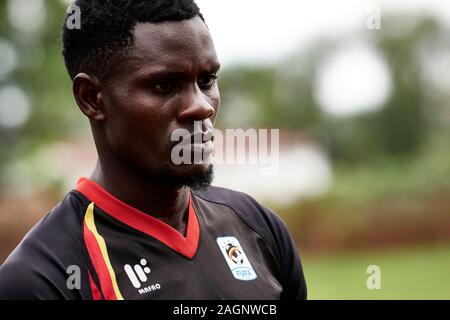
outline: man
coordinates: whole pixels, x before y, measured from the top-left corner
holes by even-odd
[[[172,133],[178,130],[188,130],[195,139],[194,123],[200,123],[201,143],[190,143],[192,153],[209,150],[213,139],[209,134],[217,116],[220,102],[217,77],[220,65],[208,29],[198,8],[192,0],[151,1],[147,0],[77,0],[76,4],[81,11],[81,29],[63,27],[63,53],[68,72],[73,82],[74,97],[81,110],[89,119],[98,154],[98,164],[89,179],[83,177],[62,202],[32,229],[0,269],[0,299],[306,299],[306,287],[300,261],[286,227],[276,215],[245,194],[209,186],[213,176],[212,166],[206,162],[174,164],[172,151],[177,142],[172,141]]]

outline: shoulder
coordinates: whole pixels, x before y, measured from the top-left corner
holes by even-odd
[[[81,293],[68,290],[66,282],[68,276],[67,268],[74,265],[83,269],[84,264],[84,256],[82,242],[81,216],[79,212],[82,206],[81,200],[75,193],[71,192],[53,209],[30,230],[0,268],[0,299],[68,299],[75,298]]]
[[[268,208],[262,205],[248,194],[221,187],[215,187],[211,186],[206,189],[201,191],[194,191],[195,195],[206,201],[224,205],[230,208],[246,223],[257,232],[261,234],[266,238],[272,242],[276,240],[276,237],[290,236],[284,223],[277,214]]]
[[[278,224],[282,222],[276,214],[269,209],[263,206],[248,194],[221,187],[215,187],[211,186],[206,189],[201,191],[195,191],[194,193],[199,197],[206,201],[224,205],[230,208],[238,214],[239,216],[252,224],[256,224],[261,226],[268,227],[272,224]],[[263,225],[259,224],[263,223]]]

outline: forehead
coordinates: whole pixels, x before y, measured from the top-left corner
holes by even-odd
[[[205,24],[198,16],[191,19],[174,22],[152,23],[141,23],[137,24],[134,30],[134,48],[127,56],[123,65],[127,72],[134,72],[139,73],[149,69],[187,69],[191,70],[201,68],[210,68],[214,65],[218,65],[218,60],[212,39],[208,30]]]

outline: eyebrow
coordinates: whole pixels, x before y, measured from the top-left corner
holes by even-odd
[[[164,66],[158,67],[153,66],[147,68],[143,70],[138,71],[137,79],[142,80],[153,78],[177,77],[180,78],[186,75],[187,71],[185,70],[188,68],[178,67],[168,67]],[[201,72],[205,74],[208,73],[216,73],[220,70],[221,66],[219,62],[215,62],[206,68]]]

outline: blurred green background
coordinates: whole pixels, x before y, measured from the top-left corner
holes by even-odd
[[[305,45],[288,50],[274,59],[252,61],[227,58],[220,74],[220,86],[223,100],[218,128],[280,128],[280,171],[274,176],[263,176],[243,166],[240,174],[218,166],[216,183],[248,192],[280,214],[289,227],[301,253],[311,299],[450,299],[450,76],[450,28],[430,11],[385,10],[381,2],[381,29],[373,30],[365,24],[370,12],[360,19],[359,27],[314,38]],[[76,107],[60,53],[59,27],[68,3],[58,0],[14,0],[0,2],[0,263],[4,260],[30,227],[56,204],[81,175],[88,175],[95,162],[95,154],[87,122]],[[366,283],[369,276],[366,271],[369,265],[378,265],[381,271],[381,289],[368,290]],[[200,1],[214,37],[230,26],[214,25],[213,4]],[[308,15],[308,11],[296,2],[286,2],[299,10],[299,20]],[[268,36],[266,40],[268,49],[275,38]],[[218,53],[226,51],[219,40]]]

